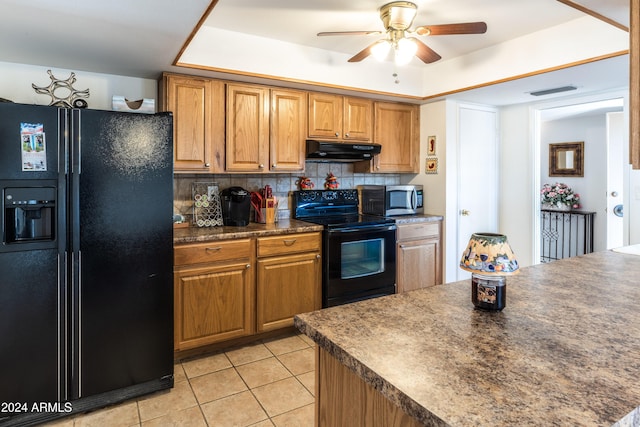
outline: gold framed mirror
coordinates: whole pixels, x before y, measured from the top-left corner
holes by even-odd
[[[549,176],[554,177],[584,177],[584,142],[557,143],[549,144]]]

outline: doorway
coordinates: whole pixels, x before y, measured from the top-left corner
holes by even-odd
[[[594,212],[594,252],[628,244],[628,237],[624,233],[626,218],[614,215],[614,207],[618,205],[624,206],[624,194],[627,193],[629,166],[624,150],[626,139],[624,131],[626,123],[625,103],[626,93],[595,96],[581,99],[566,100],[539,107],[535,111],[536,142],[535,142],[539,165],[535,180],[537,189],[541,188],[543,184],[564,183],[581,195],[581,211]],[[549,144],[552,143],[584,141],[584,177],[567,177],[549,176]],[[541,246],[540,237],[540,215],[534,215],[534,259],[536,263],[540,260]],[[534,206],[535,212],[539,211],[540,202],[538,197]]]

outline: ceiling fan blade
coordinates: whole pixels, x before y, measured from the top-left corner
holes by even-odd
[[[417,45],[417,51],[415,55],[421,60],[425,63],[432,63],[438,61],[442,57],[422,42],[414,37],[407,38],[411,40]]]
[[[359,62],[368,57],[372,53],[371,50],[375,45],[379,43],[379,41],[376,41],[365,48],[348,60],[348,62]]]
[[[439,25],[421,26],[416,28],[414,32],[419,35],[449,35],[472,34],[482,34],[486,32],[487,26],[485,22],[471,22],[469,23],[445,24]]]
[[[384,34],[380,31],[339,31],[337,32],[323,32],[317,33],[317,36],[332,36],[353,35],[377,35]]]

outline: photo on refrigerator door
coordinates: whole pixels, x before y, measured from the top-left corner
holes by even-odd
[[[22,158],[22,171],[47,171],[46,160],[46,144],[43,124],[20,123],[20,135]]]

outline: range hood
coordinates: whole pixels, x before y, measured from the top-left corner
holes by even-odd
[[[307,161],[316,162],[353,162],[370,160],[375,155],[381,153],[381,144],[365,143],[360,144],[344,142],[335,142],[312,140],[306,140],[306,157]]]

